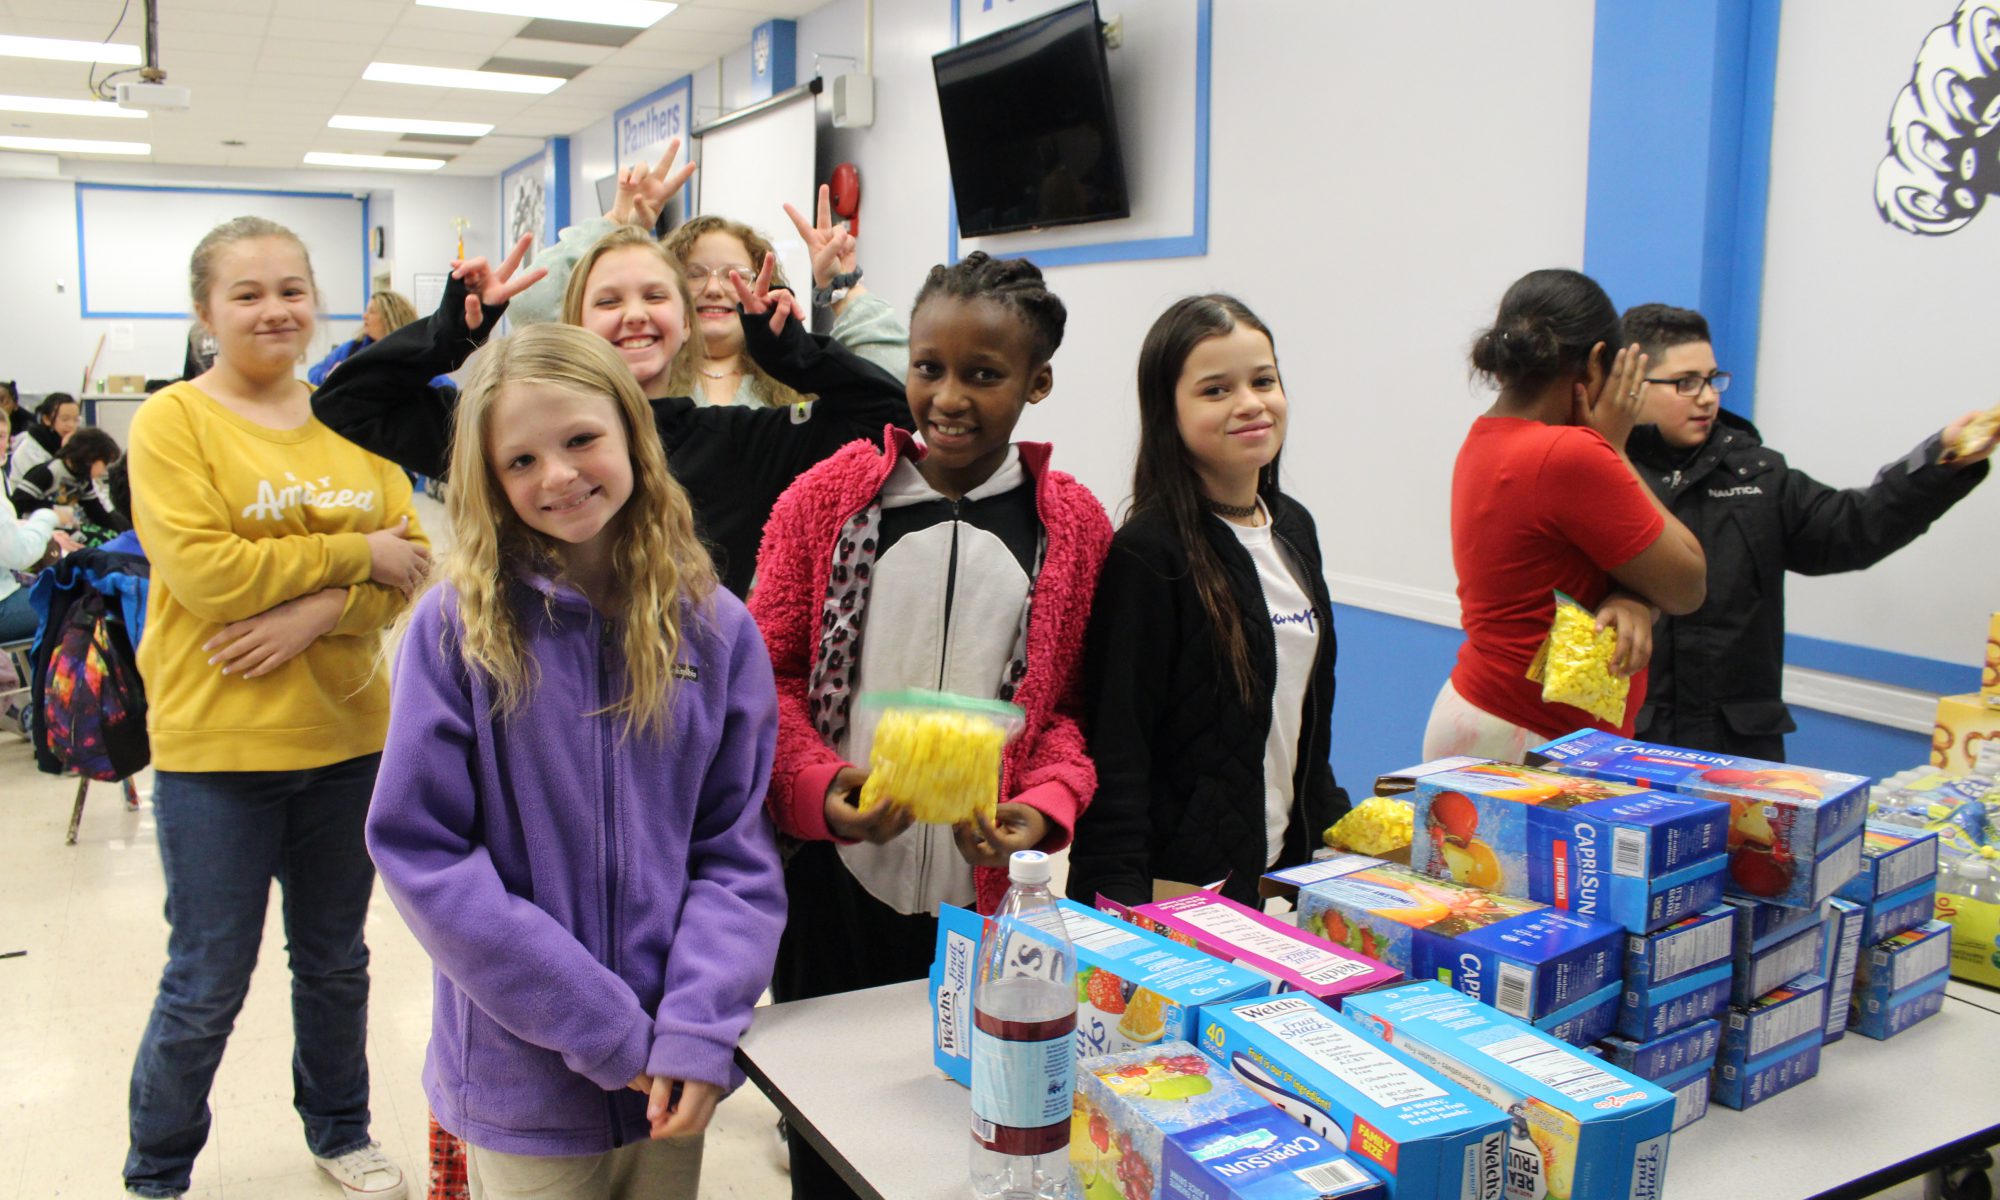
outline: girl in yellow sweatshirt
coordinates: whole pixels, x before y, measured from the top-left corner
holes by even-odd
[[[374,877],[362,831],[388,722],[388,682],[375,670],[383,634],[428,566],[428,544],[411,511],[411,488],[401,470],[339,437],[311,416],[310,389],[293,374],[314,329],[317,295],[305,246],[292,232],[265,219],[242,217],[213,229],[194,251],[190,272],[195,314],[220,345],[211,370],[153,395],[134,417],[129,455],[135,529],[153,565],[147,632],[138,656],[148,695],[157,831],[167,890],[169,959],[131,1078],[127,1192],[152,1197],[183,1195],[209,1129],[208,1093],[256,961],[271,879],[279,879],[293,981],[295,1099],[312,1156],[353,1197],[402,1200],[404,1178],[370,1138],[365,1044],[368,980],[363,925]],[[497,273],[477,259],[457,267],[475,304],[505,302],[515,257]]]

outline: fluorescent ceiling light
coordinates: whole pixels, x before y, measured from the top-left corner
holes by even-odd
[[[308,152],[304,157],[304,164],[311,165],[349,167],[355,168],[428,171],[440,168],[446,164],[443,159],[323,152]]]
[[[61,115],[116,118],[144,118],[149,115],[143,110],[124,108],[110,102],[9,95],[0,95],[0,110]]]
[[[417,119],[383,118],[346,115],[336,115],[329,120],[328,128],[364,131],[480,137],[492,132],[495,126],[488,124]]]
[[[149,143],[82,139],[11,136],[0,136],[0,150],[14,150],[35,152],[134,155],[144,156],[153,153]]]
[[[9,35],[0,35],[0,56],[101,63],[106,64],[136,66],[142,64],[139,46],[129,44]]]
[[[365,69],[363,79],[371,81],[530,94],[549,94],[568,81],[560,77],[528,75],[422,66],[409,64],[373,62]]]
[[[415,0],[419,6],[443,8],[493,14],[641,28],[648,28],[675,10],[679,5],[658,0]]]

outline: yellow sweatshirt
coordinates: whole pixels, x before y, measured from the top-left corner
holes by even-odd
[[[303,770],[381,751],[387,728],[389,688],[376,662],[381,635],[406,602],[399,590],[369,582],[372,561],[365,535],[410,516],[412,537],[423,539],[411,507],[412,489],[400,468],[357,447],[314,419],[294,430],[273,430],[243,419],[189,383],[176,383],[151,396],[132,419],[129,453],[134,527],[152,564],[148,622],[137,657],[147,694],[153,764],[160,769],[186,772]],[[254,616],[294,598],[336,586],[350,589],[337,629],[271,673],[253,680],[222,673],[201,647],[227,624]]]

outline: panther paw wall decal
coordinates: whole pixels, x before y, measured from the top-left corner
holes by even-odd
[[[1944,237],[1971,222],[1989,196],[2000,193],[2000,6],[1986,0],[1962,0],[1951,20],[1930,30],[1918,52],[1911,79],[1894,100],[1888,126],[1889,150],[1876,173],[1875,204],[1884,221],[1911,234]]]

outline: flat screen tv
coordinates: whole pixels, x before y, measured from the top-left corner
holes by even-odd
[[[1084,0],[934,55],[933,61],[960,233],[966,237],[1129,217],[1130,205],[1096,0]]]

